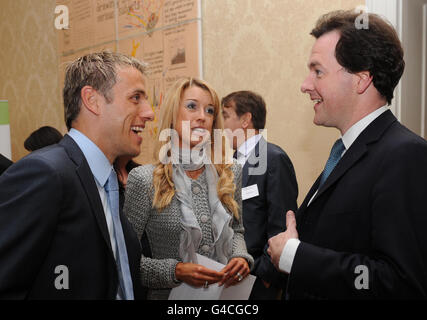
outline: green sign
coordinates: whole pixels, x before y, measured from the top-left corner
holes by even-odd
[[[8,101],[0,101],[0,125],[9,124],[9,114],[8,105]]]

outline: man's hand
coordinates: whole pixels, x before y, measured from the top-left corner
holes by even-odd
[[[294,212],[290,210],[286,215],[286,225],[287,231],[280,233],[275,236],[270,238],[268,241],[269,249],[268,247],[267,252],[270,256],[272,261],[276,268],[279,268],[280,257],[284,248],[286,244],[289,239],[294,238],[298,239],[298,233],[296,229],[296,221]]]

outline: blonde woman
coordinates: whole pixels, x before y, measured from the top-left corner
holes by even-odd
[[[129,173],[124,209],[139,238],[146,231],[153,258],[142,257],[140,266],[143,285],[149,288],[148,299],[167,299],[171,289],[184,282],[195,287],[206,287],[214,283],[227,286],[234,285],[248,275],[253,264],[253,259],[247,252],[244,239],[241,212],[241,167],[235,162],[226,164],[225,157],[226,144],[221,135],[214,135],[214,129],[223,129],[223,121],[220,109],[220,103],[216,92],[204,81],[192,78],[178,80],[170,89],[161,108],[159,135],[155,147],[155,156],[160,160],[154,165],[147,165],[136,168]],[[227,266],[219,272],[207,268],[198,264],[196,253],[206,256]]]

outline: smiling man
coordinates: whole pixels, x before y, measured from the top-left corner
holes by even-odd
[[[356,24],[357,14],[351,11],[338,11],[323,16],[311,33],[316,39],[308,62],[309,74],[301,86],[301,91],[309,95],[314,104],[314,123],[321,126],[338,128],[342,136],[334,145],[324,170],[311,188],[295,217],[292,211],[288,211],[286,220],[287,230],[270,239],[268,252],[274,264],[282,271],[289,274],[288,299],[344,299],[427,298],[427,252],[425,248],[427,223],[425,198],[427,194],[427,142],[410,131],[398,122],[386,105],[391,103],[394,90],[404,70],[403,50],[395,30],[377,15],[369,14],[369,29],[357,29]]]
[[[138,134],[144,129],[146,121],[152,121],[154,114],[147,100],[144,77],[145,65],[133,58],[110,52],[101,52],[84,56],[71,63],[67,68],[63,93],[66,123],[69,132],[59,143],[32,153],[11,166],[0,178],[0,299],[134,299],[142,296],[139,276],[140,244],[126,217],[119,213],[119,204],[117,178],[112,164],[118,156],[138,156],[142,139]]]

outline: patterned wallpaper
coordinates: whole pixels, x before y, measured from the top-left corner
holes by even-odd
[[[312,102],[300,92],[299,88],[307,72],[306,64],[313,41],[309,33],[320,15],[334,9],[353,8],[365,1],[357,0],[202,0],[204,78],[216,88],[220,96],[236,90],[254,90],[265,98],[268,110],[267,122],[268,140],[279,145],[287,152],[294,164],[299,185],[299,203],[302,201],[309,188],[324,166],[332,144],[338,135],[336,130],[315,127],[312,122],[313,118]],[[23,146],[24,139],[34,130],[44,125],[54,126],[64,133],[63,109],[58,82],[58,68],[57,43],[54,25],[55,0],[0,0],[0,98],[9,100],[13,161],[18,160],[28,153]]]
[[[23,146],[24,141],[31,132],[44,125],[54,126],[64,134],[65,128],[63,121],[63,110],[58,88],[57,59],[57,41],[53,22],[55,4],[55,0],[1,0],[0,5],[0,85],[0,99],[9,100],[12,155],[14,162],[28,153]]]
[[[221,96],[237,90],[254,90],[263,96],[267,105],[267,130],[268,140],[281,146],[290,157],[295,167],[299,189],[299,204],[301,203],[314,181],[323,169],[333,143],[339,135],[337,130],[316,127],[313,123],[313,104],[306,95],[300,92],[300,87],[307,74],[307,62],[314,40],[309,34],[319,16],[332,10],[356,8],[363,0],[208,0],[202,0],[203,19],[203,42],[204,78],[212,84]]]

